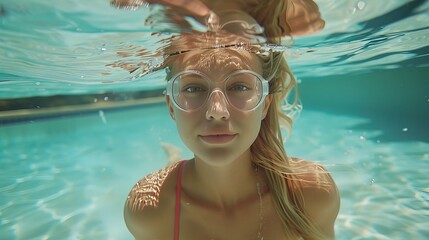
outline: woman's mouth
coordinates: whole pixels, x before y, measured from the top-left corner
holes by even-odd
[[[228,143],[233,140],[236,136],[238,134],[210,134],[208,135],[199,135],[200,139],[209,144],[224,144]]]

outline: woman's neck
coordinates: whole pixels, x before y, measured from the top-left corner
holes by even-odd
[[[193,198],[220,209],[227,209],[241,202],[258,197],[256,189],[257,182],[261,181],[256,174],[255,167],[252,163],[249,152],[243,155],[229,164],[222,166],[213,166],[208,164],[202,160],[197,158],[186,165],[184,177],[186,190]]]

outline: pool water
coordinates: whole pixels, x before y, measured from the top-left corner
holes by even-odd
[[[287,51],[287,59],[299,81],[300,94],[304,107],[285,146],[289,155],[322,162],[330,170],[341,192],[341,208],[336,224],[337,239],[426,239],[429,234],[429,95],[429,13],[429,1],[414,0],[366,1],[349,0],[345,1],[316,0],[327,23],[323,31],[312,36],[297,38],[295,46]],[[119,108],[109,108],[99,104],[90,110],[45,115],[10,116],[10,112],[0,111],[0,239],[22,240],[35,239],[132,239],[125,226],[122,213],[123,205],[129,190],[144,175],[167,164],[167,156],[161,147],[161,143],[171,143],[183,149],[182,158],[193,157],[182,143],[163,103],[159,102]],[[132,99],[132,92],[164,88],[163,72],[135,81],[123,81],[129,74],[125,71],[111,68],[107,65],[120,59],[116,52],[133,52],[137,46],[155,46],[160,39],[150,33],[165,30],[170,26],[146,26],[144,21],[151,13],[147,10],[126,12],[109,7],[108,0],[95,0],[90,3],[79,1],[30,0],[14,1],[0,0],[0,100],[40,96],[95,94],[127,92]]]
[[[166,107],[162,104],[149,104],[143,107],[104,112],[103,118],[98,112],[60,118],[35,120],[27,123],[9,124],[1,127],[0,140],[1,153],[0,185],[1,239],[132,239],[125,227],[122,214],[124,200],[133,184],[146,174],[167,164],[167,157],[161,148],[160,143],[172,143],[184,149],[183,158],[192,157],[179,141],[174,124],[168,115]],[[302,112],[286,145],[288,154],[322,162],[331,171],[341,192],[341,208],[336,225],[337,239],[425,239],[428,233],[429,194],[427,172],[429,157],[429,142],[385,142],[379,138],[381,131],[372,129],[365,130],[355,128],[371,120],[365,118],[337,115],[311,110]]]
[[[175,133],[172,124],[167,117],[164,107],[157,105],[151,105],[143,108],[112,112],[106,112],[103,119],[98,113],[47,120],[37,120],[30,123],[2,126],[0,143],[2,164],[1,173],[1,232],[2,239],[131,239],[123,222],[122,211],[123,203],[130,188],[139,178],[153,170],[167,164],[166,157],[159,147],[159,141],[174,140]]]

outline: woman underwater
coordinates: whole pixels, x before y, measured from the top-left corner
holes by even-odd
[[[228,239],[239,240],[262,239],[335,239],[334,226],[339,209],[339,192],[329,173],[320,164],[288,156],[284,150],[281,126],[291,127],[291,119],[282,111],[281,102],[296,86],[296,82],[281,52],[270,52],[263,54],[255,48],[241,48],[231,43],[243,43],[243,37],[221,31],[213,33],[183,35],[166,50],[174,52],[184,46],[193,50],[170,56],[164,64],[168,71],[166,101],[170,115],[175,122],[181,139],[194,154],[193,159],[176,162],[143,178],[132,188],[125,205],[125,219],[128,229],[136,239],[151,240],[180,239]],[[251,25],[253,17],[264,26],[267,39],[275,44],[286,28],[270,28],[266,19],[241,12],[241,16]],[[216,6],[205,2],[221,19],[228,19],[228,11],[216,10]],[[237,26],[230,25],[234,32]]]

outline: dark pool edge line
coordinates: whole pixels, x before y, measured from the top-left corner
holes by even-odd
[[[165,101],[165,97],[161,96],[162,97],[155,97],[140,99],[123,101],[113,102],[102,102],[90,104],[80,105],[73,105],[57,107],[53,107],[40,109],[24,109],[4,111],[0,111],[0,124],[5,124],[16,123],[38,119],[52,118],[73,115],[103,110],[114,110],[130,108],[135,107],[152,104],[156,104],[161,103]]]

